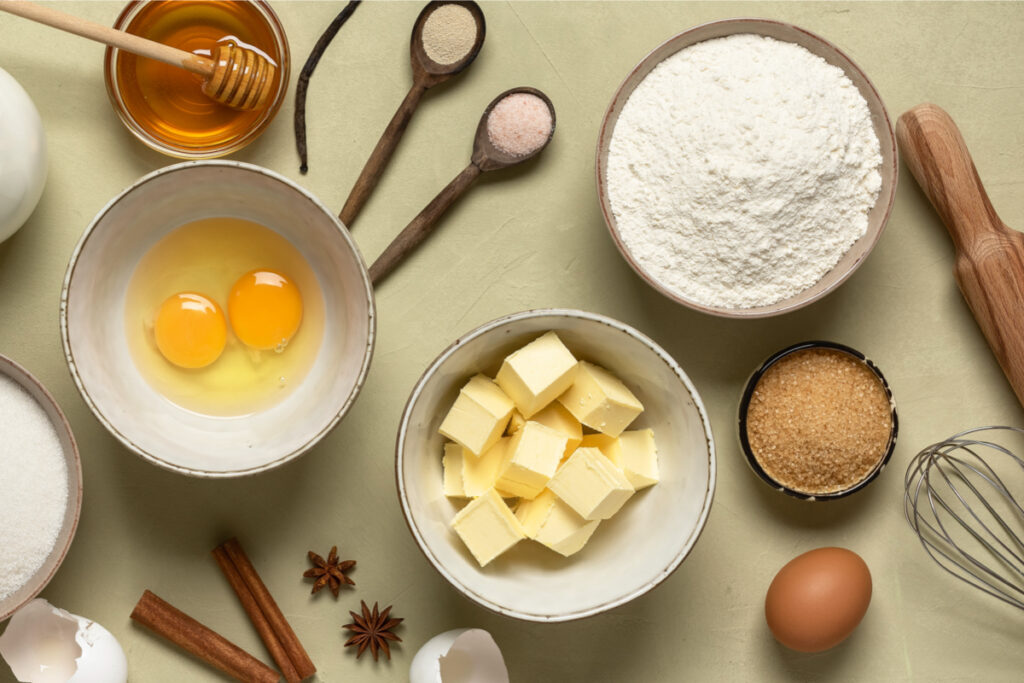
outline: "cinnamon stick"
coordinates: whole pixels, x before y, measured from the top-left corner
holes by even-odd
[[[298,683],[302,680],[298,674],[284,647],[257,603],[253,594],[223,547],[219,546],[212,551],[213,555],[232,588],[238,597],[243,607],[284,677],[287,683]]]
[[[316,673],[316,668],[294,632],[237,540],[233,538],[220,545],[218,549],[223,549],[251,594],[260,611],[285,651],[300,679],[305,679]]]
[[[268,666],[199,622],[172,606],[146,589],[131,614],[132,619],[212,666],[245,683],[279,683],[280,675]]]

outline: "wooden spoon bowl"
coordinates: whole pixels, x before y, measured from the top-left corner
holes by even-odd
[[[482,171],[490,171],[515,165],[527,161],[541,152],[549,143],[554,133],[556,122],[555,108],[549,97],[541,91],[531,87],[523,86],[510,89],[502,93],[492,100],[485,109],[478,124],[475,136],[471,162]],[[536,96],[546,104],[551,116],[551,129],[546,140],[540,145],[529,153],[517,156],[504,151],[494,145],[490,138],[488,131],[488,120],[492,111],[496,105],[508,97],[515,94],[528,94]]]
[[[415,81],[433,81],[430,85],[435,85],[461,72],[472,63],[478,54],[484,41],[486,29],[485,20],[481,9],[477,3],[445,0],[435,0],[428,3],[420,13],[413,27],[410,43],[411,59]],[[424,46],[423,31],[427,20],[434,11],[444,5],[460,5],[469,11],[476,23],[476,35],[474,43],[463,57],[454,63],[444,64],[436,62],[429,57]]]

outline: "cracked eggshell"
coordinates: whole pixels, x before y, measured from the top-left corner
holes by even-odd
[[[127,661],[124,652],[115,637],[98,623],[50,605],[46,600],[37,598],[28,603],[13,615],[0,639],[0,655],[7,663],[20,683],[125,683],[127,679]]]
[[[41,196],[47,175],[47,147],[41,119],[37,109],[28,94],[10,74],[0,68],[0,244],[23,225],[35,208]]]
[[[410,668],[410,683],[509,683],[509,676],[500,650],[490,633],[481,629],[456,629],[439,634],[425,643],[415,655]]]

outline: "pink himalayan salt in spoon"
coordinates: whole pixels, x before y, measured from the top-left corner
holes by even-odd
[[[551,135],[554,123],[554,118],[547,102],[536,95],[526,92],[519,92],[503,98],[494,106],[487,118],[486,128],[490,142],[500,150],[516,157],[522,157],[543,147]]]
[[[432,232],[438,219],[473,183],[481,173],[519,164],[538,155],[550,142],[555,126],[555,111],[550,99],[541,91],[525,86],[506,91],[494,99],[485,110],[477,128],[470,164],[433,199],[392,242],[371,266],[369,272],[371,280],[375,285],[383,279]]]

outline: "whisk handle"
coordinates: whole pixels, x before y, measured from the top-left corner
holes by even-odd
[[[949,115],[935,104],[922,104],[907,111],[897,120],[896,133],[904,161],[933,205],[952,238],[957,250],[955,274],[959,287],[1020,402],[1024,406],[1024,235],[1007,227],[996,214],[982,184],[961,133]]]

